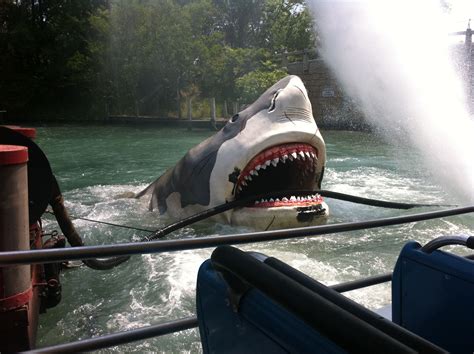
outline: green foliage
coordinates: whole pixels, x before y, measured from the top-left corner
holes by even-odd
[[[33,2],[25,1],[3,1],[0,6],[2,28],[1,33],[2,39],[0,49],[2,53],[0,65],[0,107],[9,111],[10,115],[45,116],[49,115],[62,116],[69,115],[73,112],[78,115],[89,113],[89,102],[94,101],[93,92],[95,73],[88,42],[94,37],[90,30],[89,16],[104,5],[104,1],[80,1],[43,0]]]
[[[314,48],[315,41],[313,21],[308,8],[305,6],[305,2],[301,0],[266,0],[263,14],[262,27],[260,35],[260,45],[276,53],[280,53],[286,50],[287,52]]]
[[[258,69],[242,76],[236,80],[236,85],[239,101],[245,103],[251,103],[255,100],[268,88],[276,82],[286,76],[287,72],[284,70],[275,68],[274,66],[267,62],[267,69]]]
[[[183,94],[199,94],[203,102],[214,96],[219,102],[241,100],[250,102],[262,91],[284,75],[276,53],[313,47],[314,42],[311,18],[303,0],[57,0],[14,1],[0,1],[0,109],[8,109],[10,117],[51,117],[78,118],[103,117],[107,114],[132,114],[169,115],[183,105]]]

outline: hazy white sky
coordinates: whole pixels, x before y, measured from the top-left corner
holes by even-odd
[[[471,19],[471,28],[474,29],[474,0],[448,0],[447,2],[451,8],[448,21],[450,30],[454,31],[458,31],[465,30],[467,27],[468,20]]]

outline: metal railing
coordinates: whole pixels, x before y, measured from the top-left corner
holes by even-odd
[[[474,212],[474,205],[464,207],[386,218],[357,222],[333,224],[291,229],[208,237],[192,239],[154,241],[111,245],[80,247],[64,249],[4,252],[0,253],[0,267],[13,265],[35,263],[49,263],[61,261],[113,256],[153,253],[186,250],[218,246],[219,245],[242,244],[287,239],[297,237],[305,237],[336,233],[402,224]],[[164,323],[79,341],[37,349],[32,351],[37,353],[56,352],[69,352],[88,351],[101,349],[173,333],[197,327],[198,319],[194,316]],[[331,286],[335,290],[341,292],[349,291],[390,281],[391,273]]]

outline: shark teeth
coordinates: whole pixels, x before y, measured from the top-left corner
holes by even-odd
[[[293,206],[295,207],[300,206],[304,206],[318,204],[322,203],[323,201],[322,197],[318,194],[311,194],[313,195],[299,196],[295,196],[293,195],[289,197],[275,198],[263,198],[254,202],[254,205],[260,207],[276,207],[285,206],[289,207]]]
[[[237,178],[236,191],[239,193],[255,180],[264,170],[276,168],[282,163],[284,164],[293,163],[295,167],[295,173],[300,174],[302,178],[306,180],[315,173],[318,162],[317,156],[318,152],[316,148],[308,144],[302,143],[289,143],[268,148],[257,155],[248,162],[246,167],[242,170]]]

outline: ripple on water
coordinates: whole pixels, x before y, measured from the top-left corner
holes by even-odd
[[[211,249],[138,256],[134,256],[126,263],[110,271],[98,272],[83,267],[62,273],[63,301],[41,317],[38,345],[42,346],[155,324],[192,315],[195,311],[195,283],[199,265],[210,256]],[[414,239],[424,243],[436,236],[447,234],[474,234],[472,217],[461,216],[400,226],[245,245],[240,249],[256,251],[278,258],[314,278],[326,284],[333,284],[391,271],[402,246],[408,241]],[[329,160],[322,188],[366,197],[396,201],[426,203],[446,203],[450,197],[418,168],[418,159],[408,154],[402,166],[393,157],[400,155],[365,133],[330,132],[327,136]],[[138,192],[147,186],[146,181],[141,180],[137,183],[127,174],[107,174],[107,180],[114,177],[118,180],[108,185],[102,184],[103,166],[96,165],[84,170],[92,182],[84,187],[82,180],[74,186],[73,179],[64,183],[69,186],[64,193],[67,207],[73,217],[82,217],[156,230],[169,222],[156,213],[148,211],[148,198],[132,199],[116,197],[126,192]],[[193,353],[200,352],[199,335],[195,329],[180,333],[109,349],[101,352],[140,352]],[[409,214],[434,209],[426,208],[406,211],[377,208],[328,199],[330,214],[328,223],[353,221]],[[76,228],[88,244],[115,243],[141,239],[146,233],[96,224],[73,218]],[[251,229],[207,222],[187,227],[169,235],[169,239],[199,237],[247,232]],[[352,298],[371,308],[382,306],[389,301],[390,293],[388,284],[347,293]],[[79,152],[73,164],[65,159],[59,174],[64,174],[63,181],[76,173],[87,160],[81,161]],[[142,163],[139,152],[131,162],[137,177],[145,171],[152,176],[149,159]],[[169,146],[175,146],[178,133],[172,135],[161,132],[160,139]],[[43,223],[47,231],[58,227],[50,217],[46,217]],[[63,160],[68,144],[64,144],[52,157]],[[148,135],[150,147],[157,143],[152,132],[141,133]],[[173,158],[178,159],[188,146],[184,146]],[[169,166],[159,166],[162,171]],[[457,247],[454,252],[464,252]],[[117,169],[123,170],[122,163]]]

